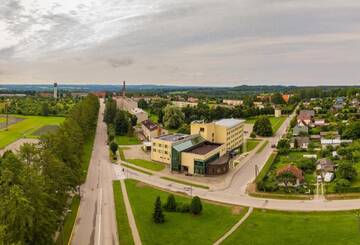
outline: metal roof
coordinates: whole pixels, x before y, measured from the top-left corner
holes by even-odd
[[[229,119],[223,119],[213,122],[217,125],[223,126],[229,128],[231,128],[235,126],[244,122],[246,121],[241,119],[227,118]]]

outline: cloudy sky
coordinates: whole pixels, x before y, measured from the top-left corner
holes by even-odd
[[[337,84],[360,85],[360,1],[354,0],[177,0],[0,0],[0,83],[47,83],[51,82],[70,83],[117,83],[124,80],[131,84],[165,84],[217,86],[248,84],[262,84],[333,85]]]

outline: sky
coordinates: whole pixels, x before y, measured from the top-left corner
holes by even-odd
[[[265,85],[360,85],[360,1],[355,0],[172,0],[13,0],[0,0],[0,84],[31,83],[73,83],[80,84],[119,83],[124,80],[129,84],[193,85],[212,86]]]

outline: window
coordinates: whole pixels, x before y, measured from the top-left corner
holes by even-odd
[[[153,152],[156,152],[156,149],[154,147]]]
[[[200,132],[204,132],[205,130],[202,126],[200,129]]]
[[[164,151],[165,154],[168,154],[168,151]]]

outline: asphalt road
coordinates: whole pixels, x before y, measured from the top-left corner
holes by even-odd
[[[81,199],[79,211],[71,241],[71,244],[78,245],[98,245],[109,244],[117,245],[118,243],[116,220],[113,195],[112,181],[114,178],[114,171],[108,157],[108,148],[106,145],[107,134],[106,136],[106,125],[102,122],[105,106],[102,99],[99,114],[94,147],[86,181],[81,187]]]

